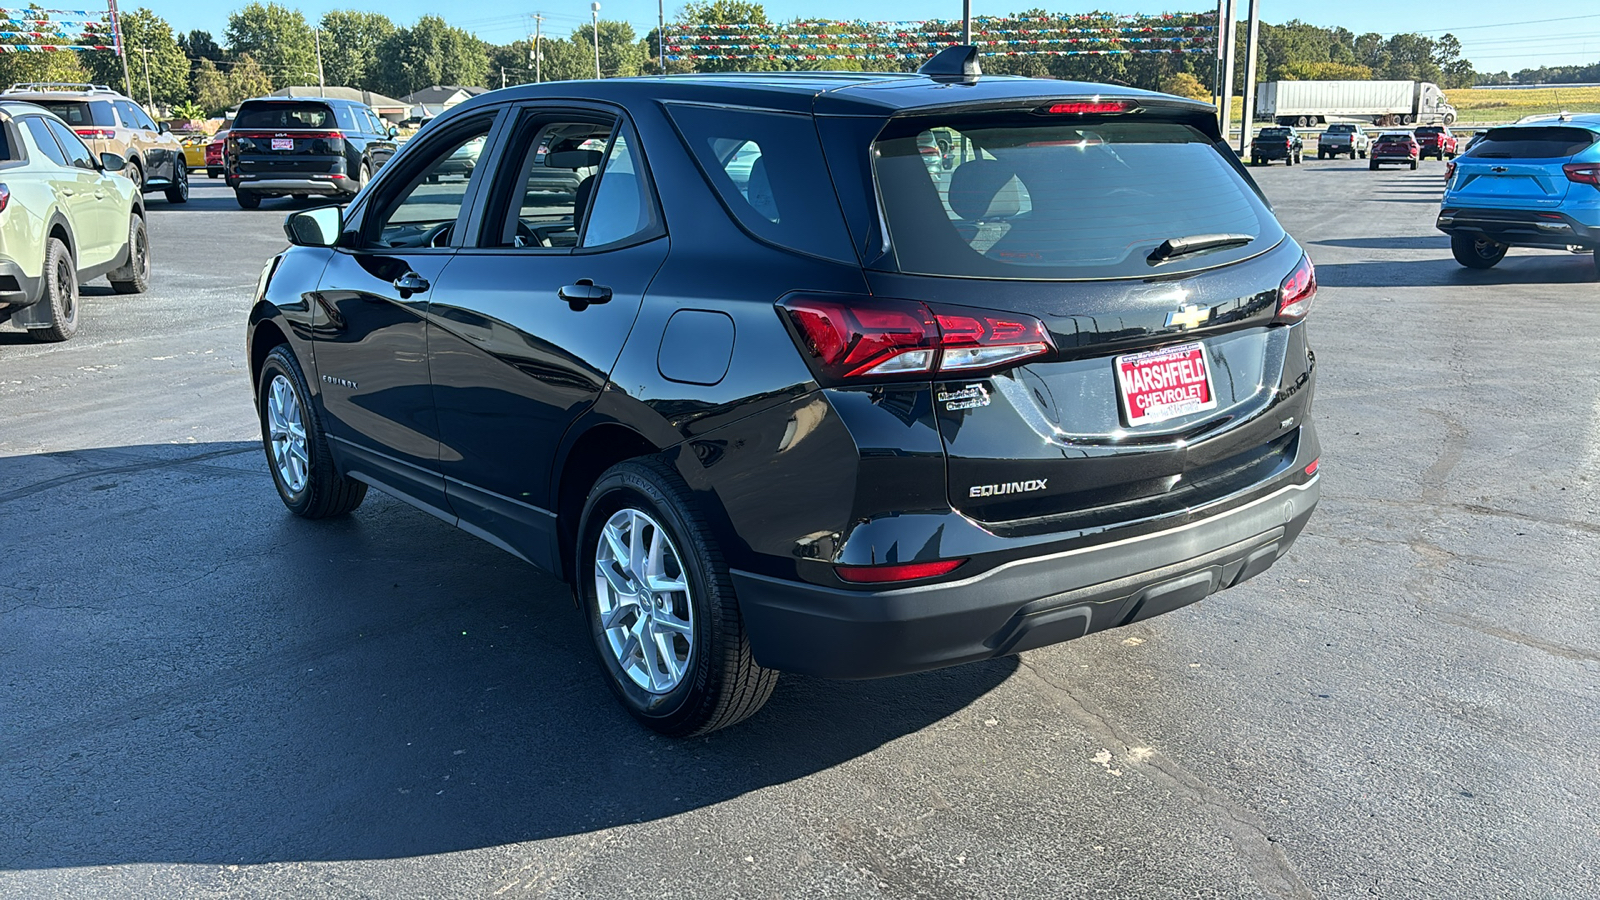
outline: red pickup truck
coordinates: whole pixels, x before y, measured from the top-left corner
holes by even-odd
[[[1420,147],[1420,156],[1424,158],[1430,156],[1443,160],[1447,158],[1454,159],[1458,154],[1458,140],[1445,125],[1420,126],[1414,130],[1414,135]]]

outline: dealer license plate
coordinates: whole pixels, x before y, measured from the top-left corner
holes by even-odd
[[[294,150],[294,138],[273,138],[271,141],[271,150]]]
[[[1210,378],[1208,360],[1203,342],[1187,344],[1118,357],[1114,361],[1123,409],[1128,426],[1144,425],[1215,408],[1217,401]]]

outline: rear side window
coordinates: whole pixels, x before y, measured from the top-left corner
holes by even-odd
[[[831,178],[824,162],[814,123],[809,115],[673,104],[670,115],[712,187],[740,223],[754,235],[774,244],[816,256],[855,263],[856,257],[835,198]]]
[[[71,165],[66,156],[52,134],[45,119],[38,116],[28,116],[23,119],[38,149],[48,158],[61,166],[66,167]]]
[[[60,147],[66,154],[70,164],[78,168],[89,170],[96,170],[93,154],[76,134],[58,121],[42,120],[55,137]]]
[[[243,104],[232,127],[239,129],[310,129],[333,128],[335,120],[333,112],[327,105],[313,102],[263,102]]]
[[[103,101],[69,101],[49,100],[47,101],[30,101],[52,112],[72,127],[100,126],[115,127],[116,123],[112,113],[111,103]]]
[[[1139,277],[1205,268],[1253,256],[1279,243],[1284,233],[1263,202],[1202,132],[1185,124],[1155,120],[1111,120],[1094,123],[1061,123],[1032,116],[988,116],[893,120],[874,143],[876,175],[896,266],[905,273],[992,278],[1055,279]],[[1150,264],[1151,251],[1168,239],[1213,234],[1245,235],[1251,241]],[[953,150],[945,160],[924,152],[930,133],[949,137]]]
[[[1592,146],[1597,141],[1597,135],[1585,129],[1569,127],[1511,127],[1490,129],[1465,155],[1480,158],[1533,159],[1553,159],[1570,157]]]

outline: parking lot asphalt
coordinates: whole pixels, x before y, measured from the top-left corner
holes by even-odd
[[[264,466],[246,375],[243,322],[261,262],[282,245],[283,200],[245,213],[216,182],[199,182],[186,209],[150,201],[154,286],[142,297],[85,288],[82,332],[63,346],[0,337],[0,897],[488,897],[1591,898],[1600,882],[1600,507],[1600,289],[1589,257],[1516,249],[1493,271],[1462,270],[1433,226],[1444,166],[1370,172],[1360,160],[1254,170],[1287,227],[1315,258],[1322,287],[1311,324],[1320,370],[1316,410],[1323,446],[1323,504],[1293,552],[1262,577],[1171,615],[1016,657],[894,680],[843,683],[785,676],[767,709],[747,723],[705,738],[674,742],[641,729],[611,699],[567,589],[491,546],[378,493],[344,521],[302,522],[283,510]]]

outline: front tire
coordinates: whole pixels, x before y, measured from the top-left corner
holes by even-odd
[[[174,180],[170,186],[165,189],[165,197],[170,204],[183,204],[188,202],[189,196],[189,186],[188,171],[186,165],[177,165]]]
[[[1372,160],[1369,164],[1369,170],[1373,171],[1377,171],[1380,166],[1379,162],[1376,160]]]
[[[115,292],[119,294],[130,294],[143,293],[148,290],[151,268],[147,228],[142,217],[134,213],[131,217],[128,241],[129,258],[125,265],[109,273],[107,277]]]
[[[252,191],[236,190],[236,201],[241,208],[248,210],[254,210],[260,207],[262,200],[260,195]]]
[[[71,252],[62,241],[56,238],[48,238],[46,245],[44,272],[44,295],[39,302],[47,304],[52,319],[46,328],[29,329],[28,334],[34,340],[44,342],[61,342],[69,339],[77,333],[79,326],[79,297],[76,267]]]
[[[728,569],[707,522],[685,484],[672,468],[655,457],[623,461],[605,472],[591,490],[580,521],[574,579],[609,686],[629,713],[647,727],[674,738],[700,735],[738,723],[762,708],[776,684],[777,672],[760,667],[753,658]]]
[[[1451,239],[1451,247],[1454,258],[1464,267],[1476,269],[1488,269],[1493,267],[1504,258],[1509,246],[1483,238],[1476,238],[1468,235],[1452,234]]]
[[[1414,159],[1410,161],[1410,169],[1414,171],[1418,168],[1419,161]]]
[[[127,177],[133,182],[137,192],[142,194],[144,189],[144,175],[142,166],[139,161],[136,159],[130,161],[124,170]]]
[[[257,406],[268,465],[282,501],[292,513],[311,520],[345,515],[359,506],[366,495],[367,485],[339,474],[333,463],[326,436],[315,408],[309,401],[310,394],[301,368],[287,345],[280,344],[269,352],[261,370],[257,388]]]

